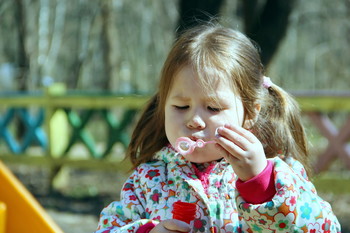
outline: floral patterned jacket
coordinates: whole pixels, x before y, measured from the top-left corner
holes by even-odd
[[[121,192],[121,202],[115,201],[102,210],[96,233],[109,232],[136,232],[141,225],[151,222],[156,223],[163,220],[173,218],[171,213],[173,203],[179,200],[186,202],[196,203],[198,207],[196,218],[192,223],[192,232],[323,232],[327,233],[340,232],[340,225],[332,211],[330,205],[318,196],[313,185],[307,178],[303,167],[297,160],[289,159],[285,162],[278,158],[271,159],[274,165],[274,172],[276,193],[272,200],[261,204],[249,204],[239,194],[235,185],[237,178],[231,166],[224,160],[215,163],[211,172],[206,181],[210,185],[205,189],[196,175],[190,163],[170,147],[165,147],[155,155],[155,161],[140,165],[127,180]]]

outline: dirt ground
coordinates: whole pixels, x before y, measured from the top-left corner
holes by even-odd
[[[63,212],[55,210],[50,209],[46,211],[49,213],[49,214],[61,228],[65,233],[87,233],[92,232],[96,230],[97,222],[98,221],[97,217],[93,215],[83,214],[75,214],[68,212]]]
[[[29,190],[47,210],[49,214],[65,233],[82,233],[93,232],[96,228],[99,214],[102,208],[113,200],[118,200],[120,189],[127,176],[124,172],[111,172],[96,170],[84,170],[64,168],[54,182],[55,188],[53,192],[49,184],[49,170],[44,167],[8,164],[10,168]],[[324,199],[331,203],[333,210],[341,223],[343,233],[350,233],[350,193],[342,194],[336,194],[325,192],[318,194]]]

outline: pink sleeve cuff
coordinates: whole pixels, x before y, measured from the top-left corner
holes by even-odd
[[[139,228],[137,231],[137,233],[148,233],[157,225],[152,222],[149,222],[145,224],[140,227]]]
[[[242,180],[238,179],[236,183],[237,189],[243,198],[248,202],[254,204],[260,204],[269,201],[271,201],[276,192],[274,181],[273,162],[267,159],[267,165],[265,169],[258,175],[247,181],[243,182]]]

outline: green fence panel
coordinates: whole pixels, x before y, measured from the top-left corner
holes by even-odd
[[[44,115],[44,110],[39,108],[37,114],[31,113],[25,108],[9,108],[4,115],[0,120],[0,133],[1,137],[5,142],[10,151],[15,154],[19,154],[24,153],[29,146],[34,145],[39,145],[42,149],[46,151],[48,147],[47,138],[46,134],[43,129]],[[24,126],[22,129],[23,131],[18,133],[20,136],[15,136],[13,132],[11,132],[9,128],[11,122],[17,120],[18,124],[20,123]],[[18,141],[17,137],[21,138]]]
[[[34,144],[35,145],[37,144],[46,151],[48,147],[46,132],[44,132],[43,127],[44,120],[45,116],[44,109],[40,108],[37,114],[35,115],[31,115],[28,111],[28,110],[24,108],[20,108],[19,110],[18,108],[18,114],[20,118],[24,124],[25,128],[26,128],[24,132],[23,139],[21,147],[21,153],[25,152],[28,147]]]
[[[14,118],[15,114],[15,110],[14,108],[10,108],[10,110],[9,108],[1,119],[0,117],[0,131],[1,139],[3,139],[8,147],[12,153],[17,154],[21,153],[20,152],[20,148],[17,142],[8,128],[10,123]]]
[[[106,149],[102,156],[102,157],[106,157],[111,151],[116,142],[121,142],[124,147],[128,145],[130,140],[130,136],[127,132],[127,128],[132,125],[132,121],[133,122],[138,111],[139,110],[133,109],[129,109],[125,111],[122,118],[120,122],[117,121],[113,116],[109,110],[104,109],[103,114],[109,127],[108,126],[109,131],[108,136]]]

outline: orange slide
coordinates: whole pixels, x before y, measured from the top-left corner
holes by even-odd
[[[51,218],[37,201],[18,179],[14,176],[10,170],[0,161],[0,233],[17,233],[24,232],[47,233],[64,233]]]

